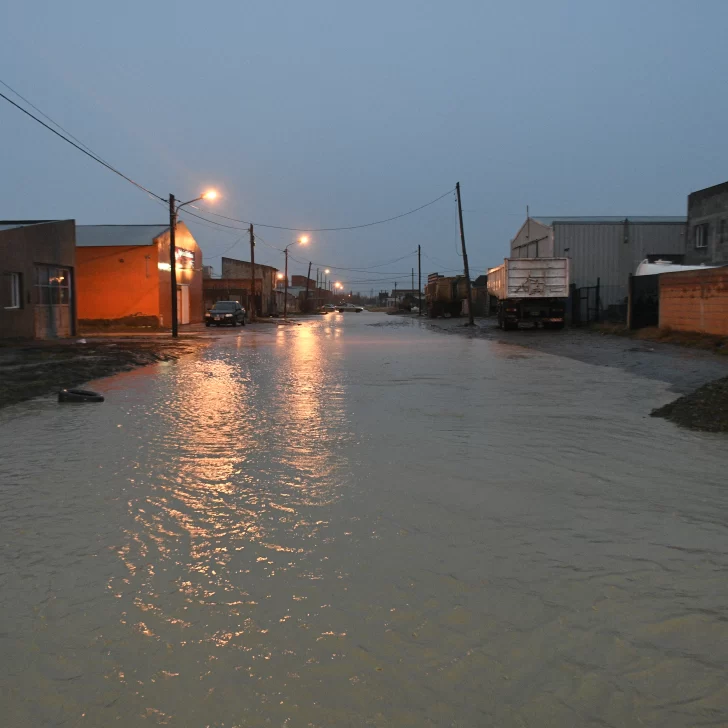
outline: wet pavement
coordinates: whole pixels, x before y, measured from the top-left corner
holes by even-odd
[[[366,314],[329,316],[287,326],[232,331],[196,354],[93,383],[108,399],[102,406],[60,406],[49,397],[0,410],[0,716],[11,726],[408,726],[728,726],[728,529],[728,438],[680,430],[647,414],[676,396],[670,378],[599,365],[495,340],[441,335],[413,320]]]

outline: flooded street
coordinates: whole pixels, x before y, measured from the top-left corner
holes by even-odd
[[[648,413],[676,396],[662,381],[504,343],[434,333],[413,320],[366,313],[230,332],[198,354],[93,383],[108,399],[99,406],[60,406],[50,397],[0,410],[0,713],[12,728],[158,725],[221,728],[257,726],[728,726],[728,489],[728,438],[682,431]]]

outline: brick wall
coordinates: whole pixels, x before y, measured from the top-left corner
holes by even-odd
[[[728,336],[728,267],[661,274],[660,281],[659,328],[671,328],[675,330],[700,332],[718,335]]]

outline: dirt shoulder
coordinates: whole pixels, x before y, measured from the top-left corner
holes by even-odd
[[[175,339],[168,337],[136,335],[125,337],[86,338],[86,343],[78,343],[80,339],[10,344],[4,341],[0,347],[0,408],[9,405],[66,388],[80,386],[88,381],[161,361],[174,360],[205,347],[212,341],[211,337],[192,336]]]
[[[728,357],[720,343],[700,336],[683,336],[661,335],[651,332],[629,336],[605,330],[569,329],[562,331],[548,331],[524,329],[510,332],[501,331],[493,319],[476,319],[476,327],[467,327],[464,319],[447,319],[421,320],[422,325],[439,332],[485,339],[520,346],[555,355],[568,357],[589,364],[620,369],[635,375],[668,383],[672,391],[682,396],[666,406],[654,411],[653,416],[663,417],[690,429],[715,432],[728,432]]]

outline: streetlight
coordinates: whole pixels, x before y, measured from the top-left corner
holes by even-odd
[[[176,238],[175,240],[177,219],[179,210],[183,207],[203,199],[211,201],[217,199],[217,192],[214,190],[208,190],[198,197],[180,204],[176,204],[175,196],[170,193],[169,198],[170,230],[170,265],[171,299],[172,333],[173,338],[178,338],[178,317],[177,294],[176,261]]]
[[[288,280],[288,249],[291,245],[295,244],[306,245],[309,241],[309,237],[305,235],[295,240],[284,248],[285,257],[285,278],[284,301],[284,311],[283,318],[287,319],[287,302]]]

